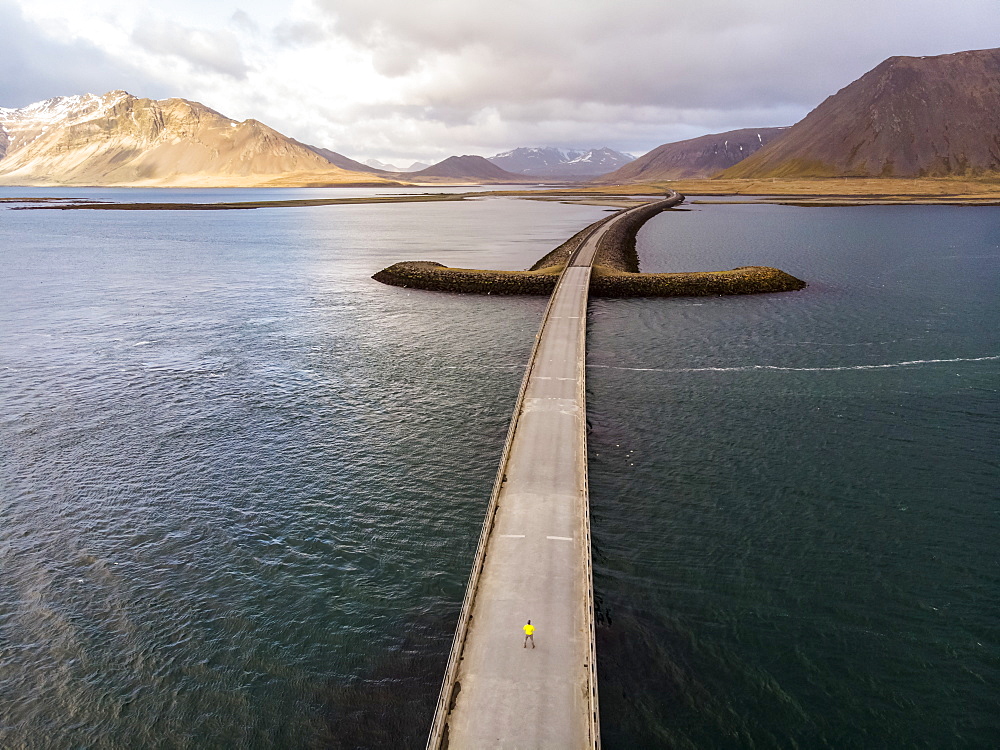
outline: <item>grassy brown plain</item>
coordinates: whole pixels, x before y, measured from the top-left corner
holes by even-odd
[[[793,178],[732,179],[712,178],[615,185],[583,186],[542,191],[497,191],[490,194],[578,202],[593,202],[611,206],[630,197],[661,195],[672,189],[690,196],[711,196],[754,197],[756,202],[789,202],[802,203],[802,199],[821,199],[824,204],[914,203],[919,204],[975,204],[992,205],[1000,202],[1000,178],[968,179],[962,178]]]

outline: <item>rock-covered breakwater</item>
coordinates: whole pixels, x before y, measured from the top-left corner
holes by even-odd
[[[751,266],[738,268],[726,271],[652,274],[636,273],[606,273],[603,268],[595,267],[590,284],[590,295],[614,298],[651,297],[705,296],[768,293],[800,290],[806,286],[805,282],[778,269],[770,267]]]
[[[451,268],[429,261],[413,261],[398,263],[376,273],[372,278],[388,285],[436,291],[508,295],[550,295],[563,269],[591,232],[603,224],[620,217],[599,240],[594,260],[589,294],[601,297],[653,297],[700,296],[766,293],[798,290],[806,286],[805,282],[778,269],[756,266],[738,268],[726,271],[652,274],[640,273],[636,242],[637,233],[651,217],[680,203],[684,197],[679,195],[672,199],[652,203],[630,211],[627,215],[615,214],[590,225],[544,256],[526,271],[499,271]]]
[[[630,211],[605,232],[599,241],[593,265],[626,273],[639,273],[639,259],[636,248],[636,238],[639,231],[646,222],[655,215],[680,203],[684,197],[679,195],[674,199],[649,204]]]
[[[427,290],[466,293],[513,295],[549,295],[554,290],[563,266],[553,266],[537,271],[511,272],[450,268],[436,262],[422,261],[409,261],[395,264],[374,274],[372,278],[388,285]]]

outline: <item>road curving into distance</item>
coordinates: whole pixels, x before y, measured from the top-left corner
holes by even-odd
[[[431,261],[408,261],[394,264],[374,274],[372,278],[388,285],[426,290],[462,293],[512,295],[548,295],[553,292],[559,277],[572,255],[585,245],[593,267],[589,292],[592,296],[611,297],[676,297],[768,293],[799,290],[806,286],[805,282],[776,268],[753,266],[724,271],[646,274],[639,272],[639,260],[635,247],[637,233],[649,218],[680,203],[684,197],[672,191],[665,200],[654,201],[622,211],[589,226],[543,257],[526,271],[507,271],[449,268]]]
[[[458,750],[496,746],[526,748],[596,748],[600,746],[586,444],[585,358],[586,314],[592,264],[604,237],[630,212],[624,212],[589,230],[569,257],[544,315],[518,396],[470,576],[428,741],[427,748]],[[536,628],[534,648],[524,648],[522,627],[529,619]]]

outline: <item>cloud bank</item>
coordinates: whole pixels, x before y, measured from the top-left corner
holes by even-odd
[[[159,4],[120,0],[95,0],[87,4],[56,0],[0,0],[5,36],[15,41],[0,49],[0,64],[19,73],[0,83],[0,106],[15,106],[57,94],[125,88],[138,95],[191,97],[236,118],[255,117],[294,137],[359,158],[432,161],[454,153],[490,154],[521,145],[602,146],[641,153],[665,142],[734,128],[793,124],[824,99],[890,55],[930,55],[997,45],[1000,10],[995,0],[970,0],[949,6],[927,0],[845,0],[835,4],[804,3],[799,0],[703,0],[698,4],[645,0],[622,3],[582,3],[577,0],[420,0],[298,0],[287,7],[260,0],[224,0],[210,4],[180,0],[167,11]]]

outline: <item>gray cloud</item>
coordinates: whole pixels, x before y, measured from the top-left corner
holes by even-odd
[[[663,136],[692,127],[730,127],[789,124],[888,56],[896,54],[936,54],[996,44],[1000,13],[994,0],[969,0],[957,5],[928,0],[846,0],[834,4],[804,3],[799,0],[759,0],[753,3],[712,0],[689,4],[666,3],[661,0],[631,0],[627,3],[582,3],[577,0],[507,0],[503,3],[441,0],[373,4],[368,0],[315,0],[319,15],[331,20],[334,32],[370,51],[375,67],[387,75],[409,78],[405,104],[419,105],[426,118],[439,118],[442,126],[474,121],[476,113],[494,109],[502,120],[523,125],[524,138],[544,136],[554,122],[570,121],[616,140],[620,129],[644,130],[629,108],[645,108],[659,117]],[[740,120],[752,114],[758,121]]]
[[[53,41],[22,17],[14,1],[0,0],[5,36],[0,58],[6,74],[0,82],[0,106],[19,106],[51,95],[123,88],[145,96],[194,98],[239,118],[254,117],[297,138],[362,158],[429,160],[455,153],[492,153],[519,145],[607,146],[640,153],[665,142],[743,127],[792,124],[829,96],[890,55],[926,55],[995,46],[1000,35],[1000,8],[995,0],[970,0],[948,5],[936,0],[841,0],[836,3],[810,3],[799,0],[704,0],[694,3],[637,0],[617,4],[584,0],[311,0],[311,7],[295,4],[295,14],[265,0],[243,0],[219,14],[198,14],[194,1],[172,6],[170,21],[154,20],[155,12],[143,13],[130,36],[138,54],[114,59],[91,43]],[[135,69],[138,58],[149,68]]]
[[[301,21],[279,23],[273,34],[275,40],[279,45],[287,47],[296,47],[316,44],[326,41],[330,35],[329,31],[322,23]]]
[[[148,19],[133,31],[132,40],[146,50],[179,58],[185,61],[196,70],[218,73],[237,79],[245,79],[249,68],[244,61],[239,41],[235,35],[227,31],[217,30],[210,31],[186,26],[176,22],[154,19]]]
[[[25,20],[18,6],[7,0],[0,0],[0,16],[3,20],[3,42],[0,46],[0,68],[5,72],[0,79],[0,106],[15,108],[56,96],[89,92],[102,93],[117,89],[125,89],[146,96],[167,96],[167,87],[154,76],[113,58],[94,45],[82,41],[58,42],[47,37],[34,25]]]
[[[230,16],[230,23],[237,28],[241,29],[250,33],[257,33],[259,29],[258,25],[248,13],[242,9],[238,9]]]

